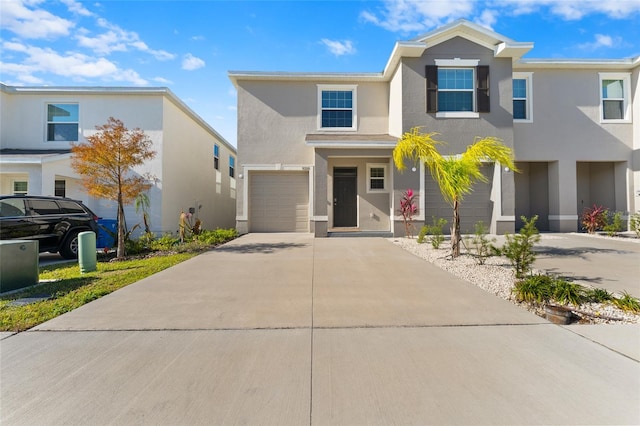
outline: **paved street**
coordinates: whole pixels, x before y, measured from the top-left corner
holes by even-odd
[[[637,326],[557,326],[454,277],[380,238],[315,239],[309,234],[251,234],[143,280],[28,331],[2,339],[0,346],[1,423],[5,425],[74,424],[237,424],[302,425],[417,424],[640,424],[640,330]]]

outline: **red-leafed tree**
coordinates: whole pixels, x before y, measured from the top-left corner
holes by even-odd
[[[117,258],[125,257],[125,236],[126,228],[124,212],[124,205],[132,203],[138,195],[148,190],[151,186],[150,181],[152,177],[148,175],[143,176],[134,172],[133,168],[141,165],[146,161],[152,159],[156,153],[151,149],[152,142],[141,129],[137,128],[130,130],[125,127],[123,122],[110,116],[107,123],[96,127],[97,133],[87,137],[87,143],[72,144],[72,167],[81,177],[83,186],[91,196],[116,201],[118,205],[117,210],[117,221],[118,225],[117,240]]]

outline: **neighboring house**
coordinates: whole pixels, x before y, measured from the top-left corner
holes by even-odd
[[[236,207],[235,180],[236,149],[166,88],[42,87],[14,87],[0,84],[0,193],[5,194],[25,194],[65,196],[81,200],[99,216],[108,219],[116,219],[116,202],[88,197],[71,165],[70,142],[84,142],[88,136],[96,132],[95,126],[105,124],[110,116],[121,120],[128,129],[141,128],[153,142],[152,149],[157,152],[154,158],[134,171],[141,174],[149,173],[158,178],[149,192],[151,229],[156,233],[177,232],[180,213],[193,208],[194,216],[201,218],[203,229],[230,228],[235,226]],[[129,228],[143,221],[132,203],[124,207]]]
[[[539,229],[554,231],[577,231],[579,216],[584,207],[597,204],[626,213],[640,209],[640,88],[639,84],[640,58],[615,60],[525,60],[521,57],[533,48],[533,43],[518,42],[462,19],[410,41],[397,42],[382,73],[306,73],[231,71],[229,75],[238,92],[238,170],[237,227],[240,232],[286,231],[311,232],[320,237],[343,231],[401,235],[405,232],[398,211],[401,193],[410,187],[419,194],[418,226],[436,216],[451,220],[451,208],[443,200],[437,186],[421,163],[400,174],[393,165],[392,150],[403,133],[421,125],[426,132],[440,132],[439,138],[448,142],[444,152],[451,155],[461,154],[477,137],[494,136],[513,149],[522,174],[488,163],[484,169],[490,183],[479,183],[461,205],[462,232],[473,232],[475,222],[482,220],[495,233],[513,232],[520,226],[519,216],[539,214]]]

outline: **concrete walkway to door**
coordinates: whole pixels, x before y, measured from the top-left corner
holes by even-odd
[[[1,424],[229,424],[306,425],[418,424],[640,424],[640,361],[544,320],[452,276],[380,238],[315,239],[309,234],[258,234],[246,236],[127,287],[28,331],[1,340]]]

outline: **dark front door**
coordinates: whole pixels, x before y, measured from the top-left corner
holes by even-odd
[[[333,179],[333,227],[357,227],[357,168],[334,168]]]

